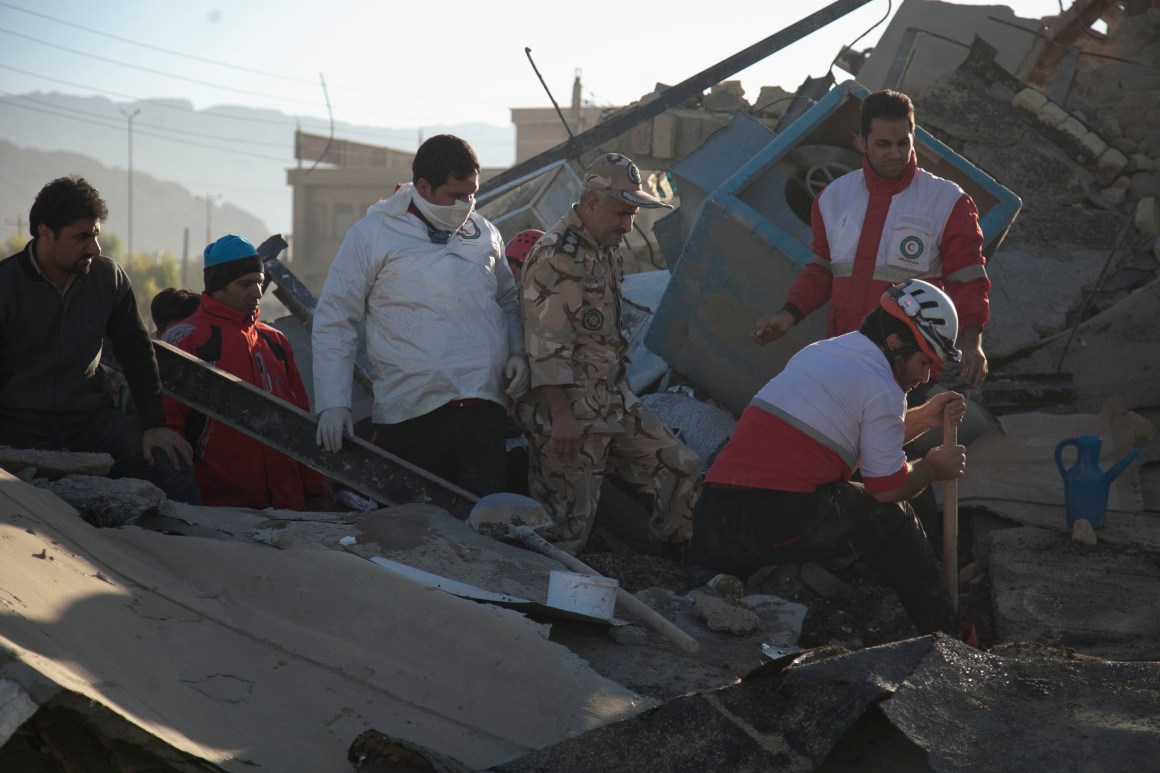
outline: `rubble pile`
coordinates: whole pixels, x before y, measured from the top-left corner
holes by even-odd
[[[309,513],[181,506],[131,484],[96,488],[88,476],[108,473],[108,460],[0,451],[0,770],[93,770],[586,770],[1047,769],[1143,769],[1160,753],[1160,600],[1160,244],[1160,6],[1138,0],[1110,9],[1107,35],[1088,30],[1074,46],[1075,77],[1033,87],[1004,66],[986,39],[962,48],[963,61],[914,94],[919,128],[1022,203],[990,241],[991,317],[985,334],[992,375],[970,398],[973,426],[958,436],[968,447],[968,474],[958,482],[960,619],[978,624],[980,650],[942,635],[918,637],[891,590],[873,584],[857,561],[767,567],[730,592],[686,588],[680,563],[638,550],[648,519],[640,502],[606,482],[586,563],[632,595],[608,620],[554,607],[546,598],[550,573],[567,564],[518,544],[523,502],[493,504],[493,524],[470,523],[474,498],[415,467],[382,465],[379,450],[357,440],[342,470],[315,448],[311,416],[279,413],[264,396],[212,381],[196,359],[159,355],[167,388],[197,383],[195,399],[360,493],[369,505],[356,511]],[[798,96],[770,86],[751,104],[734,80],[637,124],[606,145],[685,181],[683,205],[630,241],[629,265],[644,268],[623,287],[631,387],[709,464],[731,433],[738,411],[647,343],[656,327],[673,324],[669,291],[702,251],[693,285],[705,291],[706,303],[676,303],[684,333],[713,322],[749,347],[755,309],[738,298],[768,278],[772,251],[750,214],[776,201],[788,223],[777,246],[810,237],[801,158],[847,159],[844,132],[816,130],[802,153],[773,157],[768,148],[796,136],[789,109],[812,104],[821,80],[808,82]],[[1066,519],[1061,447],[1083,435],[1102,438],[1104,463],[1140,455],[1109,480],[1103,524]],[[733,171],[768,156],[773,182],[745,193],[741,237],[725,246],[697,238]],[[691,362],[722,355],[707,333],[685,352]],[[693,643],[683,648],[646,621],[652,614]],[[724,270],[749,260],[753,274]],[[943,385],[961,389],[952,367]],[[276,275],[282,293],[294,282]]]

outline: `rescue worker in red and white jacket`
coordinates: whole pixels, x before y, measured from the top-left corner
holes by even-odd
[[[863,167],[832,181],[812,204],[813,259],[804,266],[790,288],[784,308],[757,321],[752,337],[761,344],[781,338],[792,326],[831,300],[826,333],[829,338],[856,330],[866,314],[877,306],[879,296],[891,283],[919,278],[943,288],[955,303],[960,321],[961,379],[978,388],[989,373],[981,333],[989,317],[989,282],[982,253],[983,238],[975,202],[956,184],[918,168],[914,145],[914,107],[907,95],[887,90],[869,95],[862,103],[859,148],[864,155]]]
[[[207,246],[204,252],[204,290],[198,310],[190,317],[169,327],[161,339],[309,413],[309,399],[288,339],[276,329],[258,321],[264,276],[263,262],[251,242],[239,236],[227,235]],[[207,417],[172,398],[165,397],[166,425],[186,437],[194,447],[194,466],[203,505],[302,510],[326,508],[329,500],[321,474],[244,434]]]
[[[960,358],[954,344],[959,328],[953,304],[943,291],[919,279],[888,287],[858,331],[811,344],[795,354],[782,372],[762,387],[744,410],[731,438],[708,472],[695,511],[688,559],[690,584],[740,588],[740,581],[771,564],[819,562],[855,556],[865,561],[877,580],[892,587],[920,633],[956,633],[956,612],[937,559],[909,501],[935,481],[955,480],[965,472],[966,457],[963,445],[938,445],[916,462],[907,461],[903,445],[948,419],[958,426],[967,408],[961,393],[941,392],[919,407],[907,409],[905,394],[929,379],[933,365]],[[861,482],[850,480],[858,470]]]

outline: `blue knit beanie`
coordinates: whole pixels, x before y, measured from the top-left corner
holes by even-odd
[[[226,286],[239,277],[256,272],[264,273],[264,265],[252,243],[242,237],[234,235],[226,235],[207,246],[204,251],[204,268],[205,292],[210,294]]]

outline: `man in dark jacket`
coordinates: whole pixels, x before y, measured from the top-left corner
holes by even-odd
[[[227,235],[207,246],[204,252],[204,288],[199,307],[191,316],[167,327],[163,340],[309,413],[309,399],[288,339],[279,330],[258,321],[265,267],[253,244],[239,236]],[[164,399],[167,424],[194,444],[196,473],[204,505],[303,510],[326,508],[327,494],[322,476],[312,469],[242,433],[209,418],[172,398]]]
[[[114,459],[112,476],[146,479],[160,486],[172,500],[200,502],[193,474],[191,447],[182,437],[165,427],[157,365],[149,337],[140,319],[128,276],[114,261],[101,255],[97,239],[108,208],[94,187],[80,177],[61,177],[47,184],[39,193],[30,211],[31,240],[24,250],[0,262],[0,444],[25,448],[109,453]],[[115,409],[105,390],[100,362],[106,338],[126,376],[138,415],[132,417]]]

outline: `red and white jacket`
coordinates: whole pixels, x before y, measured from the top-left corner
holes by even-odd
[[[321,474],[255,440],[196,411],[170,397],[164,397],[166,425],[185,437],[194,448],[196,476],[204,505],[303,510],[308,503],[323,499],[326,492]],[[203,293],[199,310],[190,317],[166,329],[163,340],[309,413],[309,400],[289,342],[281,332]]]
[[[720,452],[704,480],[708,484],[808,493],[825,484],[849,480],[855,469],[861,469],[863,484],[872,493],[890,490],[904,484],[909,470],[903,449],[905,429],[905,395],[881,350],[866,335],[856,332],[813,343],[797,353],[778,376],[767,383],[746,407],[726,447]]]
[[[878,307],[881,294],[889,284],[916,278],[926,280],[944,289],[955,303],[961,330],[973,327],[982,330],[989,317],[989,283],[981,250],[983,239],[974,202],[958,185],[918,168],[914,154],[902,177],[892,180],[879,176],[865,159],[862,170],[849,173],[832,182],[813,202],[812,217],[814,259],[805,265],[789,289],[786,307],[801,319],[832,300],[827,321],[827,336],[831,337],[857,330],[866,314]]]

